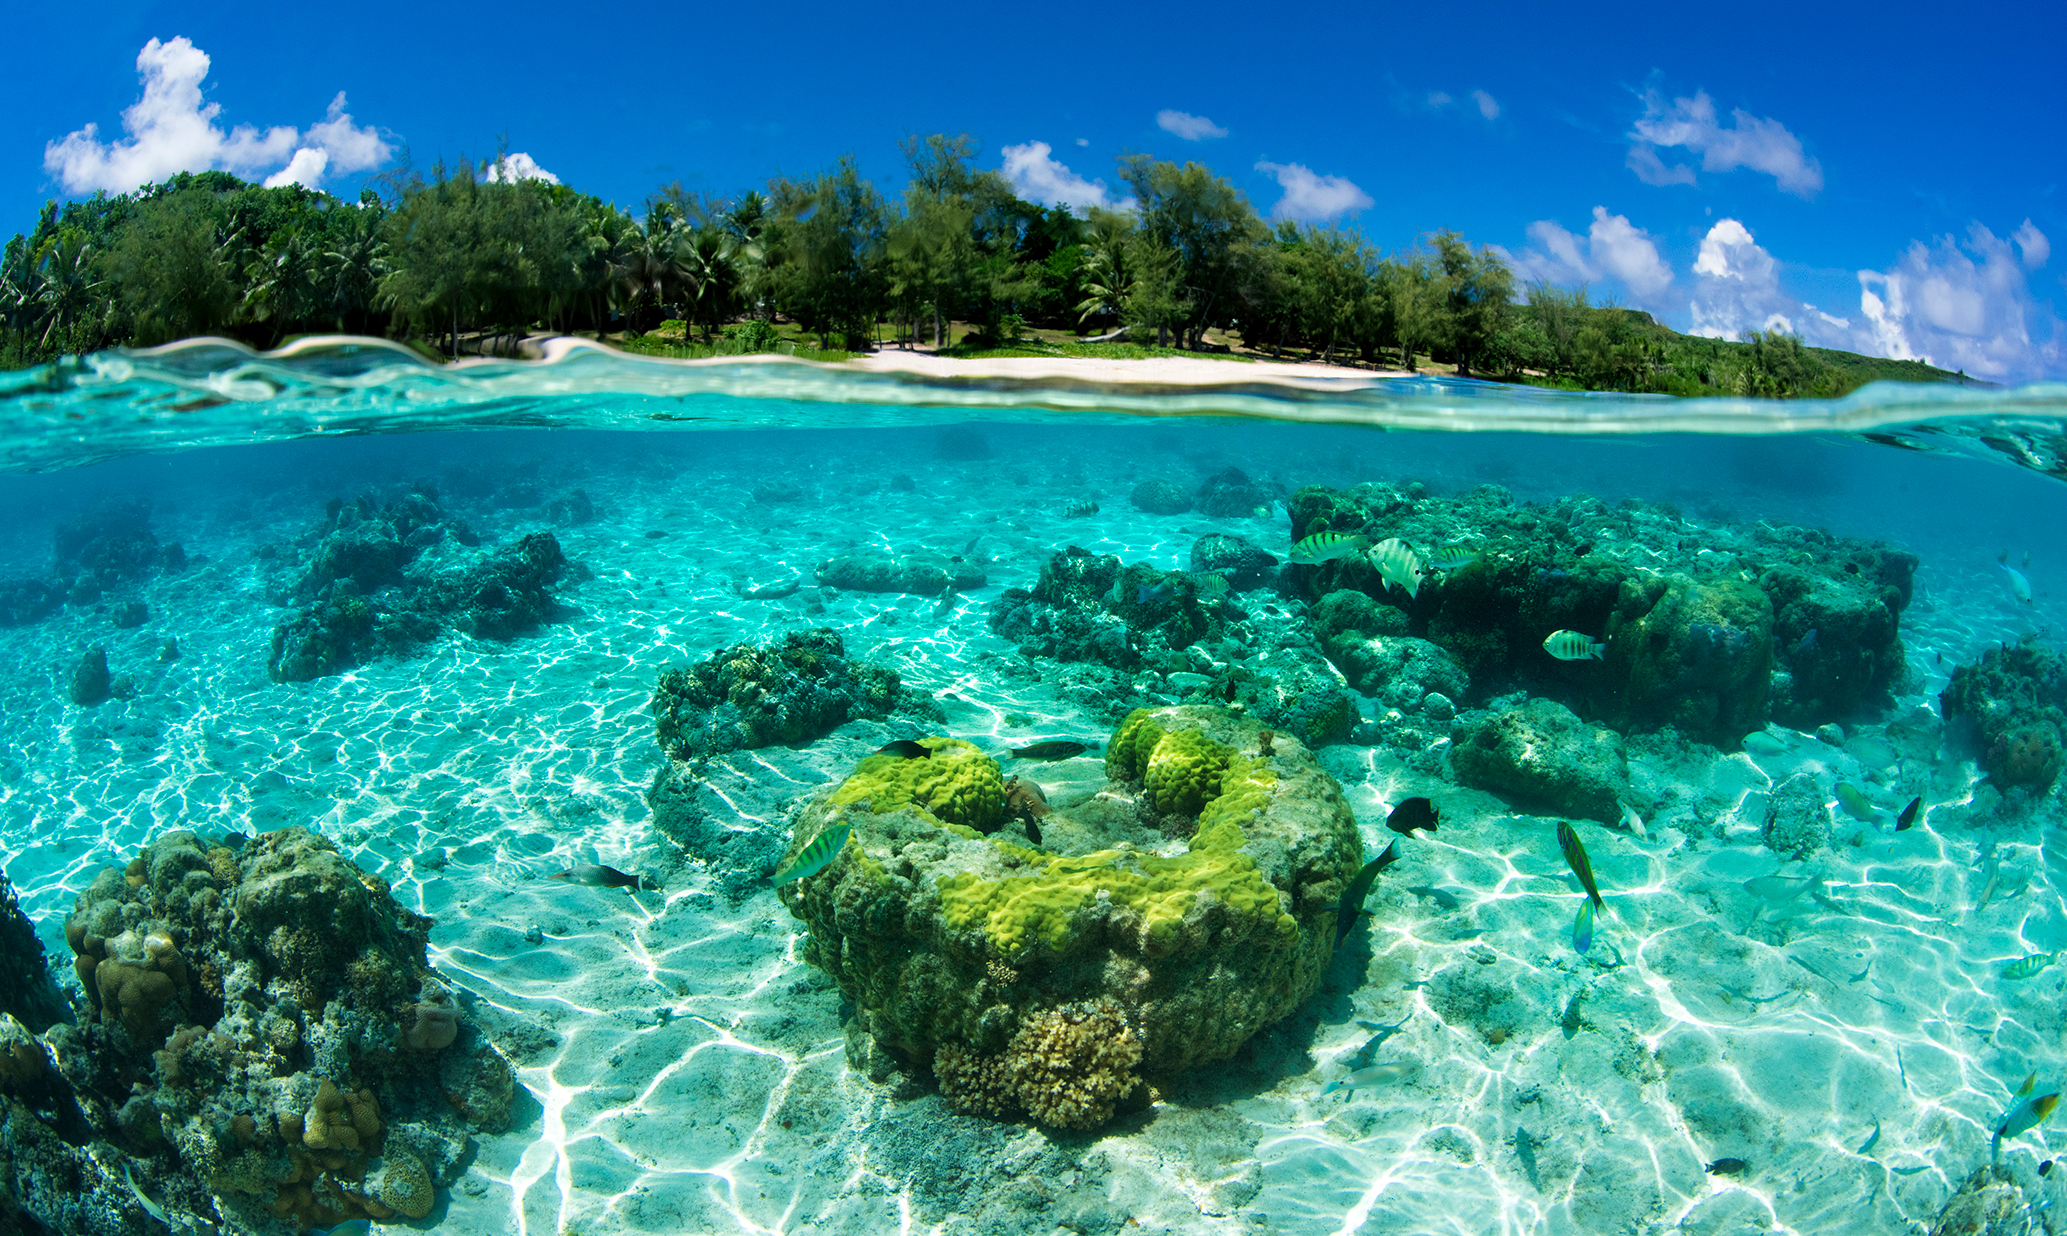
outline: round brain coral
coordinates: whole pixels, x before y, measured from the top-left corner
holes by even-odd
[[[379,1190],[380,1200],[384,1205],[410,1219],[419,1220],[428,1216],[434,1204],[435,1192],[427,1168],[422,1160],[407,1150],[394,1149],[387,1152]]]

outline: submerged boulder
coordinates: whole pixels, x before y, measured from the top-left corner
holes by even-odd
[[[1181,514],[1192,508],[1192,494],[1181,485],[1170,480],[1148,479],[1137,483],[1131,491],[1130,502],[1135,508],[1147,513],[1164,515]]]
[[[2041,793],[2051,788],[2067,762],[2062,740],[2067,737],[2067,657],[2031,642],[1989,649],[1976,664],[1957,667],[1940,699],[1944,714],[1953,727],[1975,745],[1991,777],[2002,790],[2018,787]]]
[[[1556,701],[1537,698],[1518,707],[1460,717],[1454,732],[1450,758],[1460,783],[1509,796],[1526,808],[1614,823],[1622,820],[1622,803],[1630,791],[1626,752],[1621,737],[1609,728],[1588,724]]]
[[[816,570],[816,580],[822,585],[852,591],[939,596],[951,591],[973,590],[985,586],[985,573],[976,565],[935,555],[852,555],[833,558]]]
[[[779,641],[766,645],[741,644],[721,649],[699,664],[662,671],[650,702],[660,744],[673,760],[692,760],[732,751],[813,740],[856,717],[886,717],[900,700],[900,681],[896,671],[848,659],[843,641],[829,627],[786,633]]]
[[[1194,542],[1189,557],[1190,570],[1195,574],[1216,573],[1224,575],[1234,590],[1249,590],[1269,583],[1279,562],[1275,556],[1243,538],[1222,533],[1208,533]]]
[[[1602,717],[1624,732],[1651,731],[1670,725],[1689,737],[1716,745],[1733,746],[1748,732],[1764,728],[1774,659],[1773,610],[1764,592],[1742,580],[1720,579],[1698,581],[1680,573],[1646,580],[1625,579],[1617,606],[1607,625],[1606,681],[1590,693]]]
[[[1049,557],[1032,589],[1009,589],[992,605],[988,623],[998,635],[1017,644],[1022,654],[1066,661],[1093,661],[1125,671],[1147,665],[1180,668],[1187,663],[1171,655],[1209,636],[1216,622],[1200,597],[1197,577],[1182,571],[1167,571],[1145,562],[1126,565],[1116,555],[1097,555],[1074,545]]]
[[[783,902],[810,928],[804,955],[835,978],[874,1043],[932,1067],[949,1099],[964,1110],[1083,1129],[1104,1122],[1142,1079],[1228,1058],[1261,1027],[1289,1013],[1316,989],[1332,952],[1337,901],[1359,864],[1360,839],[1340,789],[1296,740],[1218,708],[1185,705],[1130,713],[1108,745],[1106,790],[1041,818],[1043,844],[1029,845],[1002,816],[997,765],[965,743],[935,738],[930,759],[869,756],[847,780],[800,812],[789,858],[832,828],[852,831],[829,867],[781,888]]]

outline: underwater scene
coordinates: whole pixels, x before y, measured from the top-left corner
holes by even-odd
[[[0,377],[0,846],[11,894],[0,974],[0,1228],[31,1233],[1273,1233],[2062,1232],[2067,923],[2060,778],[2067,727],[2067,387],[1870,386],[1839,401],[1677,401],[1416,378],[1295,378],[1266,365],[1068,376],[1010,359],[929,376],[778,360],[657,361],[568,343],[535,360],[432,365],[376,340],[313,339],[265,356],[217,341],[77,358]]]

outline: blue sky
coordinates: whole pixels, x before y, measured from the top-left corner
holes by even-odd
[[[1032,195],[1117,198],[1113,158],[1127,150],[1204,162],[1235,181],[1264,212],[1346,222],[1389,251],[1441,226],[1502,248],[1525,276],[1588,284],[1683,329],[1731,335],[1771,326],[1796,329],[1812,342],[1928,360],[1994,378],[2067,377],[2067,253],[2051,253],[2067,237],[2066,12],[2059,5],[1877,6],[1343,6],[1339,14],[1238,5],[987,6],[943,10],[793,5],[399,8],[387,19],[328,6],[128,4],[96,4],[90,22],[59,6],[25,7],[10,16],[11,72],[0,84],[0,227],[25,229],[42,201],[182,164],[312,180],[350,197],[382,155],[431,161],[492,153],[499,137],[561,180],[631,207],[664,182],[730,193],[849,154],[889,193],[904,180],[896,143],[905,132],[967,132]]]

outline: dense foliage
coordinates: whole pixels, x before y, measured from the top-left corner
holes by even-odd
[[[32,232],[13,238],[0,261],[0,365],[19,366],[63,354],[212,333],[271,347],[294,335],[335,331],[393,335],[449,356],[539,330],[643,333],[665,324],[713,354],[761,349],[784,320],[816,336],[819,349],[864,349],[885,336],[967,352],[1005,347],[1033,326],[1132,338],[1157,349],[1226,350],[1232,337],[1254,352],[1410,368],[1424,355],[1470,375],[1588,388],[1689,394],[1834,395],[1877,377],[1947,377],[1915,362],[1874,362],[1768,334],[1744,344],[1676,335],[1643,314],[1590,303],[1587,291],[1532,284],[1521,295],[1503,258],[1444,230],[1411,249],[1384,255],[1351,229],[1265,222],[1236,187],[1204,166],[1128,156],[1119,171],[1139,206],[1125,214],[1092,208],[1086,217],[1020,200],[999,172],[977,169],[970,139],[935,135],[904,142],[910,181],[900,201],[887,201],[848,159],[821,173],[724,200],[668,188],[648,199],[639,217],[562,185],[501,175],[502,163],[389,174],[353,202],[293,185],[264,189],[219,172],[180,175],[132,194],[47,205]]]

